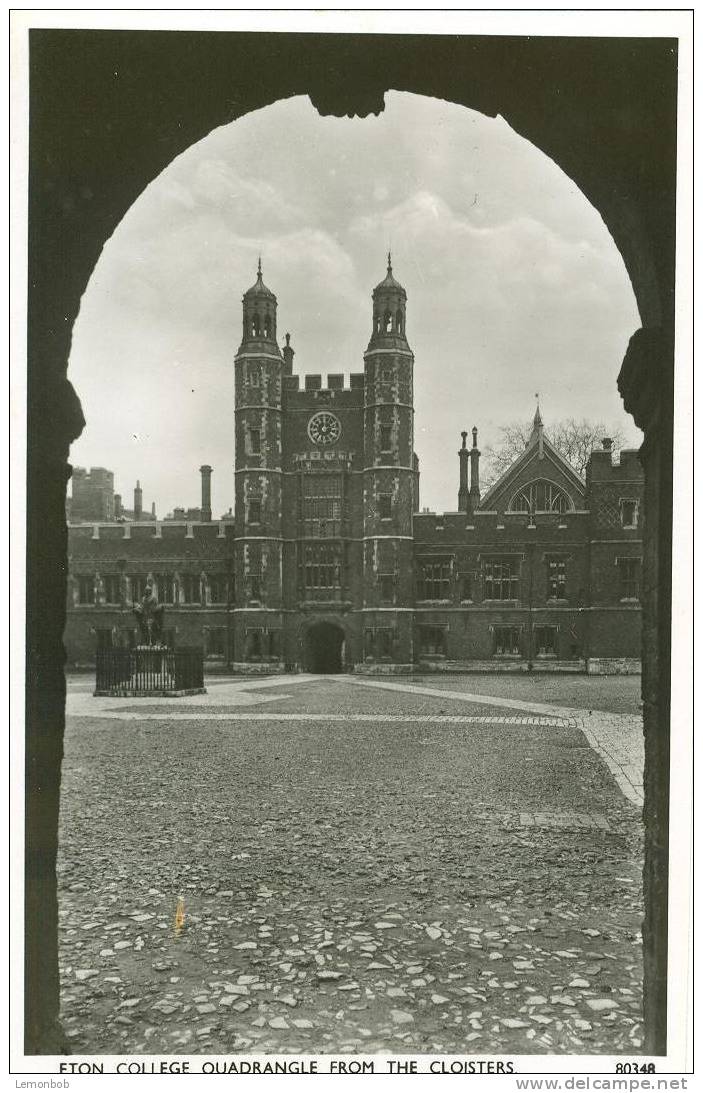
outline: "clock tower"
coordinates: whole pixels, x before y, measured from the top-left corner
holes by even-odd
[[[234,569],[234,662],[241,671],[271,670],[280,667],[318,671],[402,670],[412,662],[413,607],[412,517],[417,469],[413,462],[412,353],[406,340],[406,292],[393,275],[389,256],[387,275],[373,292],[372,334],[364,359],[364,370],[347,377],[339,372],[298,374],[293,369],[294,350],[286,333],[282,350],[277,346],[277,299],[264,283],[260,266],[255,285],[243,295],[243,338],[235,359],[235,521],[233,541]]]

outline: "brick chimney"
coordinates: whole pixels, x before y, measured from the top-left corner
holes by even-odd
[[[472,447],[470,452],[471,468],[471,478],[469,496],[469,511],[473,512],[478,509],[480,502],[479,469],[479,460],[481,454],[477,446],[477,426],[472,427]]]
[[[142,489],[138,479],[134,491],[134,520],[136,521],[142,519]]]
[[[211,522],[212,518],[211,501],[211,481],[212,467],[208,465],[204,465],[200,467],[201,481],[201,521],[206,523]]]
[[[460,474],[459,479],[458,506],[458,511],[463,512],[468,512],[469,491],[468,486],[468,468],[469,454],[466,443],[467,435],[466,431],[461,431],[462,445],[458,453]]]

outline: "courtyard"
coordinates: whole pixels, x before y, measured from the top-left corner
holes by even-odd
[[[59,861],[60,957],[63,1025],[75,1054],[312,1053],[347,1052],[543,1054],[636,1053],[641,1050],[642,758],[639,677],[451,675],[376,677],[292,675],[257,679],[207,678],[208,694],[169,700],[93,698],[91,676],[69,678]],[[175,923],[180,896],[185,918]]]

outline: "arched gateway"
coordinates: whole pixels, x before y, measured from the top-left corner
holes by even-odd
[[[305,633],[303,652],[305,670],[316,673],[334,673],[341,672],[344,667],[345,634],[341,626],[327,621],[321,621],[310,626]]]

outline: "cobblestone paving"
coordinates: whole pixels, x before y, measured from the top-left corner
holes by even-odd
[[[467,696],[456,700],[361,686],[337,679],[211,685],[208,704],[176,699],[171,710],[187,719],[148,720],[165,706],[121,705],[90,697],[82,683],[70,688],[59,867],[63,1020],[76,1053],[274,1052],[635,1053],[640,1049],[641,961],[641,837],[638,809],[625,797],[576,723],[586,716],[579,706],[574,720],[535,711],[476,706],[472,677],[460,684]],[[601,718],[599,748],[616,747],[621,717],[613,717],[608,738]],[[185,926],[177,936],[173,917],[179,894],[185,901]],[[268,704],[247,714],[246,695]],[[420,705],[415,718],[405,711],[408,702]]]

